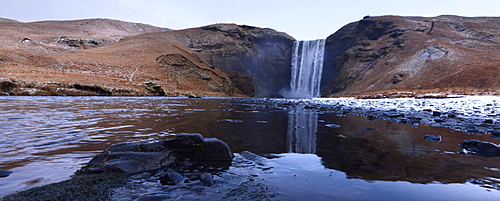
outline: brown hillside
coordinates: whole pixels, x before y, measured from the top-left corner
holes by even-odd
[[[369,17],[357,22],[346,25],[328,38],[325,53],[325,70],[336,74],[324,90],[324,95],[348,96],[364,94],[391,93],[401,91],[405,91],[417,93],[442,92],[449,93],[498,93],[500,86],[498,80],[500,70],[500,17],[474,17],[442,16],[430,18],[416,17],[382,16],[380,17]]]
[[[0,84],[4,93],[8,94],[29,95],[190,95],[231,96],[239,93],[233,86],[226,74],[212,67],[196,56],[193,52],[176,41],[176,39],[162,33],[165,29],[142,24],[103,19],[92,19],[88,20],[64,21],[52,21],[25,23],[4,20],[0,22]]]

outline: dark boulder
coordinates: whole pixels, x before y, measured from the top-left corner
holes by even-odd
[[[129,174],[133,174],[167,168],[175,164],[180,161],[189,160],[195,163],[207,164],[219,167],[229,167],[232,161],[233,155],[227,144],[220,140],[215,138],[204,138],[199,134],[179,134],[173,139],[163,140],[155,142],[122,143],[113,145],[102,153],[96,156],[83,168],[78,172],[85,173],[92,173],[110,171],[121,172]]]
[[[481,156],[490,157],[495,157],[500,156],[500,145],[489,142],[485,142],[477,140],[471,139],[469,139],[464,141],[459,144],[462,149],[462,152],[467,154],[468,153],[476,154]]]

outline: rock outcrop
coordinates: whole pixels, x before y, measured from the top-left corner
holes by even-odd
[[[379,17],[366,17],[362,20],[348,24],[327,38],[324,68],[326,79],[330,80],[322,95],[349,96],[363,94],[380,93],[392,91],[427,92],[440,92],[447,91],[452,93],[495,92],[500,88],[500,83],[495,79],[500,75],[498,69],[500,61],[500,57],[497,53],[500,49],[500,18],[494,17],[473,17],[441,16],[429,18],[417,17],[383,16]]]
[[[196,163],[199,165],[225,167],[229,167],[234,156],[227,144],[220,140],[215,138],[204,138],[199,134],[178,134],[175,139],[163,140],[156,142],[123,143],[113,145],[102,153],[94,157],[88,164],[79,171],[79,173],[121,172],[131,175],[149,171],[157,171],[163,169],[167,170],[169,168],[187,160],[191,163]]]
[[[216,24],[197,28],[175,31],[171,31],[165,34],[173,36],[204,60],[210,64],[218,68],[227,73],[232,72],[238,72],[241,76],[233,76],[233,78],[239,79],[243,76],[250,76],[254,86],[254,93],[248,83],[239,86],[239,91],[245,91],[245,94],[250,96],[254,95],[260,97],[279,96],[279,91],[283,88],[288,87],[290,80],[290,64],[292,47],[294,39],[287,34],[270,29],[266,29],[243,25],[227,24]]]

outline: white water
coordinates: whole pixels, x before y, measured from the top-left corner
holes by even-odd
[[[312,98],[320,96],[320,85],[323,68],[324,50],[326,39],[317,39],[319,40],[303,41],[295,41],[293,45],[293,52],[291,64],[291,75],[290,90],[281,94],[288,98]]]

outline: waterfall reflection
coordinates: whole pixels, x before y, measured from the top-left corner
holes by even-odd
[[[318,115],[316,111],[304,109],[303,107],[295,106],[291,107],[288,113],[288,119],[287,142],[287,151],[290,153],[316,153],[316,134],[318,127]]]

